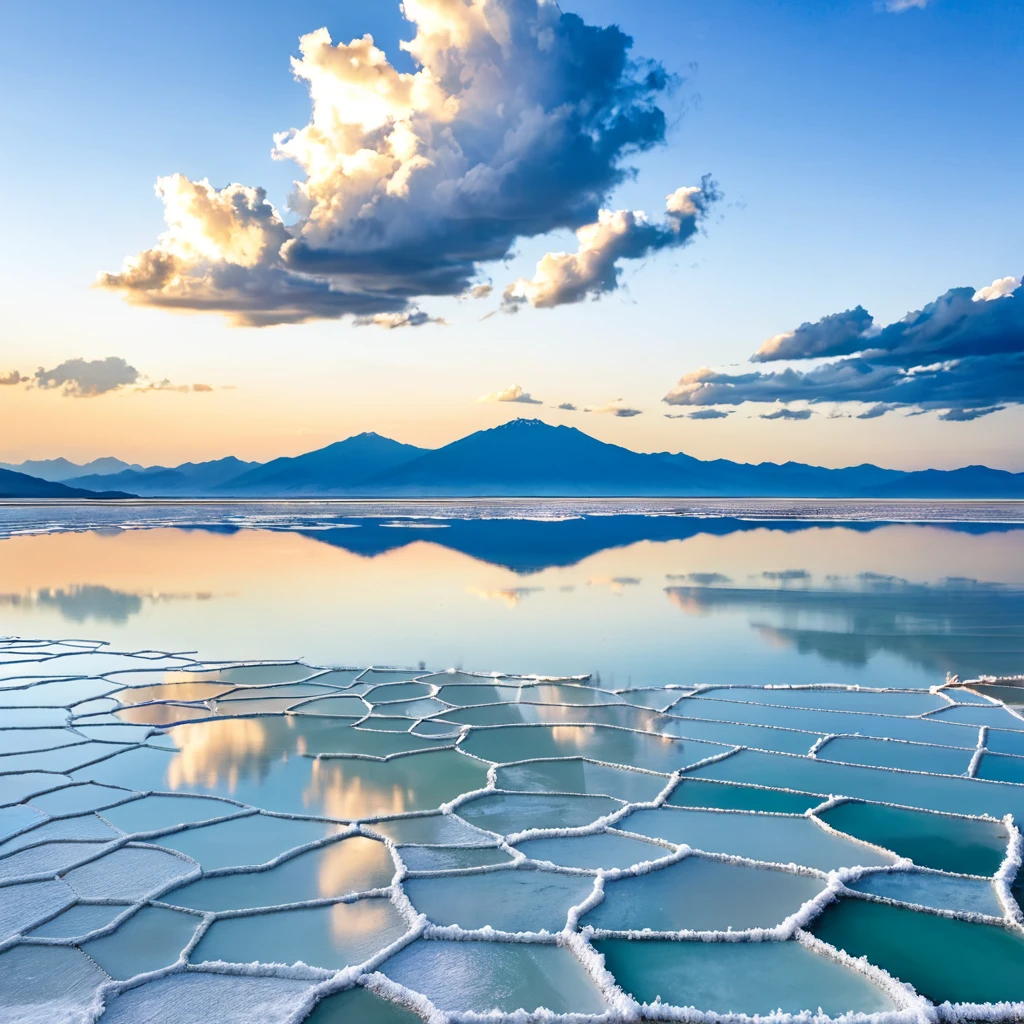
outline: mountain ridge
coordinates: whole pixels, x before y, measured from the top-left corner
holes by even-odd
[[[398,497],[781,497],[869,499],[1024,499],[1024,474],[971,465],[952,470],[901,471],[866,463],[833,469],[796,462],[741,463],[723,459],[701,460],[681,452],[642,453],[601,441],[572,426],[548,424],[540,420],[519,418],[469,434],[437,449],[419,448],[367,431],[298,456],[277,458],[261,465],[230,457],[203,463],[185,463],[176,467],[133,467],[114,474],[91,474],[69,479],[68,485],[93,489],[114,487],[150,497],[214,497],[237,498],[323,497],[379,498]]]

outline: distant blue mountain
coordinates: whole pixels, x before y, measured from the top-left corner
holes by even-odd
[[[18,472],[0,469],[0,499],[103,499],[128,498],[134,496],[124,492],[109,490],[100,492],[68,486],[57,482],[49,481]]]
[[[424,454],[427,450],[400,443],[371,432],[366,432],[297,457],[280,458],[252,469],[232,479],[211,487],[211,491],[225,495],[269,497],[280,496],[347,494],[359,486],[362,481],[406,463]]]
[[[144,496],[305,497],[474,497],[497,496],[774,497],[963,499],[1004,498],[1024,499],[1024,476],[977,465],[949,471],[904,472],[867,464],[833,470],[794,462],[749,464],[722,460],[703,461],[682,453],[640,453],[595,439],[576,428],[550,425],[538,420],[520,419],[477,432],[435,450],[419,448],[366,432],[297,457],[281,458],[261,465],[230,458],[175,467],[132,468],[111,475],[91,474],[67,480],[76,487],[121,489]]]
[[[111,475],[127,470],[143,471],[143,467],[110,457],[98,458],[82,466],[61,457],[56,459],[40,460],[27,460],[19,464],[0,463],[0,468],[10,470],[52,482],[66,482],[74,478],[89,475]]]
[[[131,469],[109,475],[94,474],[71,479],[67,481],[70,485],[89,488],[104,487],[115,487],[129,490],[138,495],[154,497],[173,496],[195,496],[205,494],[218,485],[237,477],[248,470],[261,464],[253,462],[246,462],[231,456],[218,460],[199,463],[185,463],[175,468],[153,467],[146,469]]]

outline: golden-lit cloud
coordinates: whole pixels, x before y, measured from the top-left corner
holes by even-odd
[[[369,35],[335,43],[326,27],[301,36],[291,70],[307,87],[313,108],[307,125],[275,134],[273,158],[297,163],[302,173],[288,202],[298,220],[288,225],[262,189],[232,182],[222,188],[175,173],[157,180],[167,228],[153,246],[127,258],[119,271],[99,275],[98,284],[137,304],[180,310],[220,312],[238,324],[265,325],[351,315],[383,327],[421,324],[415,300],[435,295],[486,297],[491,286],[480,283],[480,263],[506,258],[516,241],[561,229],[582,230],[587,252],[555,283],[523,288],[524,298],[541,306],[612,288],[615,260],[689,238],[702,204],[694,189],[670,196],[666,226],[654,227],[630,213],[598,215],[610,192],[627,176],[626,158],[664,142],[666,119],[657,102],[670,80],[661,65],[631,56],[631,40],[616,27],[594,27],[548,0],[404,0],[401,10],[416,32],[400,46],[412,57],[413,71],[399,71]],[[380,321],[381,314],[410,318]]]
[[[580,227],[576,233],[579,245],[576,253],[549,252],[540,259],[533,279],[519,278],[504,290],[504,307],[507,312],[514,312],[523,302],[541,308],[549,308],[600,296],[617,288],[621,272],[619,261],[626,259],[639,259],[661,249],[680,246],[691,240],[708,206],[718,195],[709,178],[701,186],[681,187],[666,197],[666,216],[663,224],[653,224],[643,211],[600,209],[597,221]]]
[[[543,404],[541,400],[534,398],[518,384],[511,384],[502,390],[486,394],[479,397],[475,402],[484,404],[497,403],[515,403],[537,405]]]

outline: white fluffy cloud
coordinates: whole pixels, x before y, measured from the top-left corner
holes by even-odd
[[[913,9],[924,9],[931,0],[885,0],[885,10],[891,13],[901,13]]]
[[[418,297],[465,294],[479,278],[478,264],[507,256],[517,239],[594,223],[611,190],[627,176],[629,156],[663,142],[666,118],[656,102],[669,80],[661,66],[632,58],[630,38],[615,27],[593,27],[550,0],[405,0],[402,8],[416,35],[402,46],[414,60],[414,71],[399,72],[369,35],[336,44],[325,27],[303,36],[291,68],[309,90],[313,110],[308,125],[275,135],[274,157],[295,162],[303,172],[289,201],[295,223],[287,223],[261,189],[233,183],[222,189],[175,174],[157,182],[168,228],[152,247],[127,259],[119,272],[100,275],[99,284],[138,304],[184,310],[217,311],[242,324],[263,325],[330,317],[406,313]],[[669,231],[680,241],[697,216],[684,193],[663,229],[647,225],[646,234]],[[636,226],[626,233],[642,248]]]
[[[486,394],[477,399],[477,403],[515,403],[537,405],[543,404],[541,400],[533,398],[529,393],[525,392],[519,384],[512,384],[500,391]]]
[[[624,210],[613,211],[601,209],[597,221],[579,228],[576,233],[579,243],[578,252],[548,252],[538,263],[533,279],[520,278],[505,289],[504,298],[505,309],[512,312],[523,302],[539,308],[550,308],[612,291],[617,287],[620,274],[619,260],[643,258],[655,250],[686,244],[696,232],[698,223],[718,194],[708,178],[700,186],[681,187],[666,197],[666,216],[663,225],[653,224],[644,212]]]

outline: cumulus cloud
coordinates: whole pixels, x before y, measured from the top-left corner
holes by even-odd
[[[473,299],[481,299],[489,297],[493,291],[493,285],[490,283],[481,283],[472,286],[465,294],[466,297]]]
[[[538,308],[551,308],[614,291],[618,285],[621,273],[619,260],[643,258],[658,250],[686,244],[693,236],[708,207],[718,197],[714,183],[706,175],[701,186],[681,187],[666,197],[666,216],[663,224],[652,223],[643,211],[600,209],[597,221],[580,227],[576,233],[579,244],[577,252],[549,252],[539,261],[533,279],[519,278],[505,289],[502,303],[506,311],[514,311],[524,302]]]
[[[642,415],[642,410],[622,405],[623,399],[619,398],[603,406],[597,407],[587,407],[582,410],[586,413],[608,414],[623,418],[631,418],[637,416]]]
[[[500,391],[486,394],[477,399],[477,403],[515,403],[537,405],[543,404],[541,400],[533,398],[529,393],[525,392],[519,384],[512,384]]]
[[[353,321],[356,326],[375,326],[390,330],[405,327],[417,327],[432,323],[447,326],[448,321],[440,317],[432,317],[422,310],[417,308],[399,312],[383,313],[357,317]]]
[[[556,407],[560,410],[567,411],[577,411],[577,406],[570,402],[563,402]]]
[[[28,382],[30,378],[23,376],[16,370],[12,370],[5,374],[0,374],[0,386],[10,386],[17,385]]]
[[[901,13],[913,9],[924,9],[931,0],[885,0],[884,6],[885,10],[891,13]]]
[[[908,412],[936,410],[948,421],[966,421],[994,413],[1011,404],[1024,404],[1024,292],[1020,278],[1009,277],[977,290],[969,287],[951,289],[927,305],[882,328],[861,307],[811,323],[766,341],[750,359],[759,364],[777,360],[829,360],[806,370],[789,367],[778,371],[725,373],[707,367],[685,374],[663,400],[672,406],[733,406],[748,402],[856,402],[870,406],[859,418],[874,418],[899,408]]]
[[[657,101],[670,82],[662,66],[632,57],[632,40],[616,27],[594,27],[548,0],[403,0],[402,9],[416,34],[401,46],[412,58],[414,71],[399,72],[369,35],[335,44],[325,27],[301,37],[291,70],[308,87],[313,110],[308,125],[275,135],[274,158],[294,161],[303,172],[289,201],[295,223],[287,223],[260,188],[234,183],[221,188],[177,174],[157,181],[168,227],[151,248],[128,258],[120,271],[100,275],[98,284],[137,304],[177,310],[216,311],[243,325],[266,325],[340,316],[406,312],[417,297],[463,295],[479,277],[479,263],[505,258],[516,239],[594,224],[611,191],[630,173],[629,158],[664,141],[666,118]],[[663,228],[645,227],[647,234],[669,231],[675,241],[691,230],[702,200],[684,194]],[[632,247],[642,246],[634,227]]]

